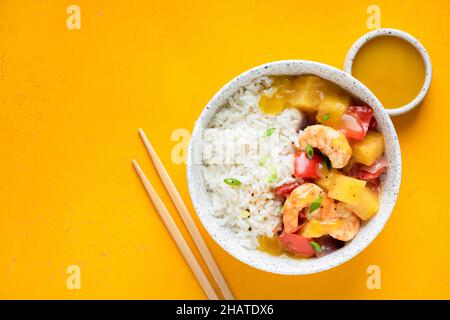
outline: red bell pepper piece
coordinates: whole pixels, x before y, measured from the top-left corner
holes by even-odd
[[[319,156],[314,154],[312,158],[313,159],[309,159],[307,153],[302,151],[298,151],[294,156],[294,175],[298,178],[307,178],[316,179],[320,178],[318,171],[319,165],[322,161],[322,158]]]
[[[294,182],[282,184],[282,185],[275,187],[274,191],[276,196],[283,197],[288,197],[292,191],[300,185],[300,183],[296,181],[294,181]]]
[[[373,109],[368,106],[350,106],[347,112],[342,116],[338,129],[345,134],[347,138],[358,141],[364,138],[370,126],[373,113]]]
[[[283,232],[279,237],[280,243],[282,247],[290,253],[304,257],[311,257],[316,254],[316,250],[312,246],[309,239],[305,237],[296,234],[292,234]]]
[[[373,113],[373,109],[371,107],[367,106],[350,106],[348,110],[348,114],[353,114],[357,116],[361,122],[362,126],[364,130],[364,137],[367,132],[369,128],[371,121]]]
[[[353,114],[345,113],[342,117],[340,122],[338,126],[339,131],[341,131],[348,139],[357,140],[361,140],[363,139],[365,135],[363,127],[358,117]]]

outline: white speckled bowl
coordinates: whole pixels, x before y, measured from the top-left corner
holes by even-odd
[[[239,75],[219,90],[217,94],[211,99],[196,122],[189,146],[187,166],[188,188],[196,211],[201,221],[209,233],[222,248],[236,258],[249,265],[262,270],[274,273],[295,275],[315,273],[335,267],[354,257],[371,243],[383,228],[391,214],[395,204],[399,190],[401,178],[401,154],[397,135],[390,118],[379,101],[368,88],[350,75],[336,68],[316,62],[300,60],[284,60],[265,64],[254,68]],[[381,204],[378,214],[366,223],[355,238],[339,250],[321,258],[303,259],[295,259],[287,257],[277,257],[255,250],[249,250],[242,247],[229,228],[221,227],[211,213],[210,199],[205,187],[201,163],[201,155],[202,151],[201,140],[202,128],[206,127],[215,114],[240,87],[247,84],[257,77],[265,75],[301,75],[303,74],[313,74],[337,84],[372,107],[374,111],[374,115],[385,138],[385,154],[389,165],[382,181]]]

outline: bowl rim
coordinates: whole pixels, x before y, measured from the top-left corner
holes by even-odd
[[[202,111],[198,119],[195,123],[189,144],[186,169],[189,193],[196,213],[200,221],[209,234],[220,247],[236,259],[255,268],[271,273],[289,275],[297,275],[317,273],[339,266],[357,255],[368,246],[378,235],[384,227],[394,208],[399,192],[401,180],[401,154],[397,134],[390,118],[380,102],[368,88],[354,77],[334,67],[318,62],[306,60],[280,60],[262,64],[243,72],[231,80],[216,92]],[[214,105],[224,94],[227,99],[241,87],[262,75],[286,75],[287,73],[278,72],[270,73],[271,68],[284,67],[290,67],[315,69],[310,72],[295,72],[290,74],[315,74],[325,79],[329,75],[317,74],[323,71],[341,80],[330,80],[349,91],[351,84],[367,96],[367,100],[374,101],[372,107],[377,115],[386,126],[383,135],[389,134],[392,139],[393,160],[396,171],[393,180],[393,190],[382,216],[380,211],[370,221],[378,217],[377,223],[369,230],[360,230],[366,232],[366,240],[357,242],[351,241],[344,247],[326,256],[319,258],[301,260],[286,258],[290,260],[302,261],[307,267],[296,269],[285,269],[265,263],[253,261],[243,254],[242,246],[230,246],[219,234],[215,232],[218,227],[210,224],[202,210],[208,211],[199,201],[199,191],[195,184],[196,175],[194,157],[194,149],[198,135],[202,133],[203,123],[204,118],[210,113],[214,116],[223,105]],[[280,259],[280,257],[269,256],[273,258]],[[336,255],[339,251],[342,254]],[[346,82],[346,87],[342,82]]]
[[[374,38],[386,36],[399,38],[404,40],[413,46],[419,53],[425,65],[425,77],[424,82],[417,96],[405,105],[395,108],[385,108],[386,112],[392,117],[404,114],[419,106],[425,97],[430,87],[432,78],[432,66],[430,57],[424,46],[420,42],[420,41],[405,31],[391,28],[381,28],[369,32],[360,37],[352,46],[349,50],[344,61],[344,71],[351,75],[352,71],[353,62],[360,49],[368,42]]]

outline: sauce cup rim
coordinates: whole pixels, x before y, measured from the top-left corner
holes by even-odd
[[[430,57],[424,46],[420,42],[420,41],[405,31],[391,28],[382,28],[370,31],[359,38],[352,46],[348,52],[344,61],[343,71],[351,75],[352,75],[352,68],[354,59],[361,48],[369,41],[375,38],[383,36],[390,36],[399,38],[404,40],[411,44],[419,53],[425,65],[425,77],[424,82],[417,96],[410,102],[402,106],[395,108],[384,108],[387,113],[392,117],[404,114],[416,108],[424,99],[430,87],[432,76],[432,66]]]

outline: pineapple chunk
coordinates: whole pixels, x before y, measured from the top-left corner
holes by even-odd
[[[288,100],[288,104],[292,107],[296,107],[303,111],[308,112],[313,112],[317,111],[318,103],[321,97],[317,89],[325,80],[322,79],[316,76],[301,76],[296,78],[292,81],[292,85],[291,89],[294,90]]]
[[[320,123],[330,126],[335,126],[340,120],[343,114],[347,111],[350,101],[350,97],[347,95],[337,95],[335,96],[327,96],[322,100],[320,102],[318,108],[318,112],[316,116],[316,120]]]
[[[287,104],[287,100],[288,92],[290,92],[291,81],[289,78],[279,77],[273,77],[272,89],[261,96],[259,103],[260,110],[265,113],[275,115],[281,113]]]
[[[368,166],[372,165],[377,159],[381,157],[384,151],[384,138],[382,133],[373,131],[368,131],[365,137],[362,141],[358,142],[353,145],[353,153],[352,151],[353,158],[356,162],[361,163]]]
[[[323,168],[319,169],[319,176],[321,177],[314,182],[327,192],[330,188],[334,175],[340,174],[339,173],[336,169],[332,169],[330,172],[327,168]]]
[[[268,114],[272,114],[276,115],[282,112],[286,104],[286,101],[284,97],[274,94],[274,95],[270,97],[264,94],[260,97],[259,106],[261,111]]]
[[[363,220],[367,220],[371,218],[378,212],[380,203],[379,200],[379,194],[366,186],[361,195],[360,202],[356,205],[348,205],[348,208],[354,212],[357,216]]]
[[[356,205],[360,202],[361,196],[366,184],[366,181],[361,180],[350,177],[344,175],[338,174],[339,175],[334,175],[328,193],[329,197],[352,205]]]

